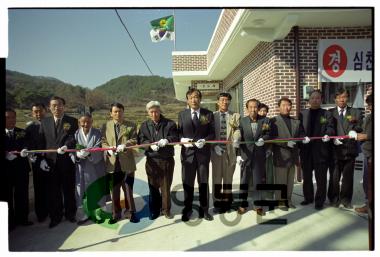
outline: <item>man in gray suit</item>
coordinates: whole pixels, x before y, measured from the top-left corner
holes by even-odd
[[[228,109],[232,96],[228,93],[223,92],[218,95],[218,111],[214,112],[215,132],[215,140],[224,140],[233,141],[233,144],[222,144],[214,145],[211,152],[212,172],[213,192],[214,212],[218,213],[222,213],[229,210],[231,208],[232,200],[232,180],[236,164],[236,150],[239,146],[238,141],[240,141],[240,132],[238,128],[239,126],[240,114],[229,111]]]
[[[299,158],[299,149],[295,141],[289,141],[285,143],[277,143],[273,144],[273,156],[275,184],[283,184],[287,185],[287,194],[288,206],[291,208],[296,208],[291,199],[293,191],[294,178],[295,174],[295,165]],[[290,99],[283,97],[278,101],[278,105],[280,114],[272,119],[273,126],[275,131],[274,133],[278,135],[278,138],[297,138],[304,137],[302,143],[306,144],[310,142],[310,138],[306,137],[302,123],[298,120],[289,116],[292,108],[292,103]],[[276,199],[281,200],[280,191],[276,191]]]

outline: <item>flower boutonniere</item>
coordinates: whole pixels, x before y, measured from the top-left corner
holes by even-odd
[[[356,123],[357,121],[357,119],[351,115],[347,115],[346,118],[349,123]]]
[[[21,132],[17,132],[15,138],[16,140],[23,139],[25,137],[26,133],[23,131],[19,131]]]
[[[266,131],[270,130],[270,125],[268,123],[264,123],[262,127],[262,131]]]
[[[325,117],[321,116],[320,119],[320,124],[322,124],[322,125],[327,123],[327,119]]]
[[[86,147],[80,144],[76,144],[75,149],[79,150],[86,149]]]
[[[71,125],[68,123],[64,123],[63,125],[63,129],[66,133],[69,129],[70,131]]]
[[[209,123],[209,122],[208,118],[204,115],[201,115],[199,120],[201,125],[205,125]]]

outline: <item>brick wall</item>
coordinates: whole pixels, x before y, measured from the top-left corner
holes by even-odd
[[[238,11],[238,9],[224,9],[224,11],[221,18],[219,23],[215,31],[215,34],[209,47],[208,52],[207,61],[207,65],[210,65],[214,58],[216,53],[222,42],[236,15]]]
[[[172,71],[206,71],[207,69],[207,56],[206,54],[204,55],[173,55],[172,58]]]
[[[225,90],[235,85],[240,81],[243,81],[243,95],[244,102],[250,98],[256,98],[270,106],[269,116],[273,116],[278,114],[277,107],[277,102],[280,98],[285,96],[290,98],[294,104],[294,108],[291,115],[296,115],[295,109],[296,91],[295,85],[296,81],[294,49],[294,36],[293,30],[282,40],[275,41],[272,43],[261,43],[247,55],[245,59],[226,77],[223,83]],[[300,86],[307,84],[318,88],[318,39],[338,39],[372,38],[372,32],[371,27],[357,27],[355,28],[299,28]],[[301,104],[301,110],[307,106],[307,102],[302,100],[302,88],[300,88]]]

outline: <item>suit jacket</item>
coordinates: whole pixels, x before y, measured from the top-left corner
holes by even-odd
[[[212,112],[206,109],[200,108],[200,118],[199,116],[200,125],[195,130],[192,125],[191,108],[183,110],[179,113],[178,124],[178,128],[179,138],[188,138],[193,139],[193,143],[200,139],[211,140],[215,140],[215,132],[214,117]],[[210,145],[206,144],[203,148],[199,149],[195,146],[187,148],[182,145],[181,154],[181,161],[184,162],[192,163],[195,155],[198,162],[204,163],[208,163],[210,160]]]
[[[113,147],[122,144],[136,145],[137,141],[137,130],[136,125],[132,122],[128,121],[124,121],[120,126],[120,133],[118,138],[115,137],[115,131],[114,124],[115,124],[113,120],[109,120],[102,127],[102,147],[104,148]],[[136,166],[134,156],[134,149],[127,149],[125,152],[119,153],[115,156],[107,156],[106,161],[106,170],[111,173],[114,172],[116,160],[118,159],[120,163],[121,169],[124,172],[131,173],[136,170]]]
[[[362,146],[362,150],[365,157],[368,158],[372,158],[373,156],[373,115],[372,113],[367,116],[366,117],[363,122],[363,134],[364,132],[367,136],[367,141],[363,142]]]
[[[355,108],[347,107],[346,113],[343,119],[343,123],[340,118],[337,107],[336,107],[329,110],[333,115],[336,134],[338,136],[344,135],[348,135],[349,131],[353,130],[357,132],[362,132],[362,126],[361,128],[363,116],[360,110]],[[334,149],[335,157],[339,160],[343,160],[358,157],[358,147],[357,142],[353,139],[342,139],[343,145],[335,146],[334,144]]]
[[[227,130],[226,133],[226,140],[231,141],[236,140],[240,140],[241,138],[239,127],[240,119],[240,114],[238,113],[234,113],[230,111],[228,111],[228,117],[226,117]],[[236,153],[235,149],[232,144],[227,144],[226,147],[228,162],[229,163],[231,164],[236,162]],[[213,113],[214,117],[215,127],[215,140],[220,140],[220,111],[217,111]],[[217,156],[214,150],[215,145],[213,145],[211,154],[211,158],[215,157]]]
[[[335,136],[334,121],[331,112],[320,108],[317,112],[314,123],[313,134],[311,128],[311,120],[310,109],[303,110],[299,115],[300,119],[305,131],[305,135],[309,137],[320,137],[326,135],[331,136]],[[313,162],[316,163],[327,162],[329,158],[329,142],[324,143],[321,139],[318,140],[312,140],[307,144],[302,144],[300,147],[300,153],[301,161],[309,161],[309,156],[312,155],[313,157]]]
[[[140,127],[138,139],[138,144],[144,144],[156,142],[161,139],[166,139],[170,142],[178,142],[178,135],[177,126],[175,122],[171,120],[166,118],[162,115],[161,115],[158,127],[159,127],[157,136],[155,134],[153,121],[150,119],[142,123]],[[174,146],[168,145],[160,149],[156,152],[149,147],[145,150],[145,155],[149,157],[156,158],[169,158],[174,156]]]
[[[8,152],[13,151],[20,151],[27,146],[27,139],[25,130],[17,127],[15,127],[13,131],[13,135],[10,139],[5,133],[4,138],[4,150]],[[28,169],[28,163],[27,158],[20,157],[20,155],[15,155],[18,157],[11,161],[6,160],[7,171],[11,166],[13,170],[8,172],[17,172],[19,168],[20,169]]]
[[[76,145],[74,135],[78,127],[78,120],[75,118],[65,115],[64,115],[57,130],[57,135],[55,132],[55,122],[53,116],[47,117],[41,120],[40,131],[40,149],[56,149],[65,145],[70,149],[74,149]],[[58,156],[56,152],[52,153],[46,153],[45,156],[48,162],[49,163],[54,165],[57,160]],[[58,158],[63,158],[72,165],[72,162],[69,156],[69,153],[66,153]]]
[[[240,120],[240,124],[239,128],[241,135],[241,141],[256,141],[261,138],[268,140],[274,137],[273,132],[271,121],[268,117],[260,117],[257,122],[258,122],[258,126],[255,135],[252,134],[251,123],[251,119],[248,115]],[[259,168],[263,170],[265,169],[266,149],[265,145],[260,147],[255,145],[253,142],[249,144],[240,144],[240,152],[241,156],[246,164],[248,165],[252,164],[260,166]]]
[[[295,145],[293,149],[287,146],[287,143],[273,143],[273,162],[274,166],[288,168],[294,165],[298,161],[299,157],[299,150],[298,145]],[[304,129],[302,123],[298,119],[291,118],[291,129],[290,132],[283,118],[279,115],[273,118],[272,117],[272,122],[274,130],[275,130],[274,134],[278,136],[278,138],[295,138],[304,137],[305,135]]]

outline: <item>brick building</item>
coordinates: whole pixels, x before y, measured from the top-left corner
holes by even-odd
[[[316,9],[306,8],[296,9],[223,9],[220,16],[209,44],[207,51],[176,51],[172,53],[173,77],[177,100],[185,100],[185,93],[189,87],[196,87],[203,92],[203,106],[215,110],[216,95],[221,91],[229,91],[234,98],[230,108],[244,114],[243,104],[250,98],[256,98],[265,103],[270,107],[269,117],[277,114],[277,102],[280,97],[287,96],[292,100],[294,105],[292,116],[307,105],[307,92],[313,88],[320,88],[324,95],[324,107],[333,106],[335,90],[340,87],[346,87],[351,92],[350,105],[360,108],[364,108],[364,99],[366,94],[372,90],[372,60],[373,12],[372,8]],[[323,71],[322,56],[321,47],[327,39],[337,40],[337,44],[347,44],[346,71],[343,75],[329,77]],[[351,70],[354,64],[355,71]],[[361,51],[356,49],[363,47]]]

